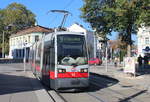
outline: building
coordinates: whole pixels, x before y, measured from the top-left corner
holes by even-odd
[[[25,49],[26,47],[26,56],[28,59],[30,49],[30,45],[31,46],[37,41],[42,38],[43,34],[51,32],[53,32],[53,29],[48,28],[37,25],[36,26],[30,27],[23,30],[19,31],[15,34],[12,34],[10,37],[9,43],[10,45],[9,52],[9,56],[10,58],[19,59],[23,59],[24,57]]]
[[[82,33],[86,36],[88,45],[89,55],[90,58],[97,57],[100,49],[101,47],[101,43],[99,46],[98,42],[99,43],[98,39],[95,35],[93,31],[90,31],[86,29],[81,25],[77,23],[75,23],[66,29],[69,31],[74,32],[78,32]]]
[[[55,30],[47,28],[37,25],[39,26],[37,26],[31,27],[17,32],[17,33],[10,36],[10,40],[9,41],[10,45],[9,56],[11,58],[19,59],[23,59],[24,57],[25,49],[26,47],[26,57],[30,56],[29,55],[30,47],[31,46],[37,41],[42,38],[42,35],[46,33],[52,32]],[[74,23],[74,24],[67,28],[66,30],[72,32],[78,32],[82,33],[86,36],[87,40],[90,58],[96,57],[100,55],[99,53],[101,48],[102,48],[100,43],[99,45],[99,41],[98,37],[95,36],[93,31],[86,30],[83,26],[77,23]]]
[[[139,30],[137,34],[138,44],[137,43],[138,49],[138,57],[140,55],[144,56],[146,54],[150,54],[150,27],[142,27],[140,28],[139,29]]]

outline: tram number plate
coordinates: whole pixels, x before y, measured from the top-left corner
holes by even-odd
[[[76,85],[80,84],[80,81],[78,80],[72,80],[71,83],[72,85]]]

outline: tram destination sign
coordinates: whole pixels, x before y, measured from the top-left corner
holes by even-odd
[[[65,42],[69,43],[67,42],[73,43],[82,42],[83,41],[83,37],[81,36],[60,36],[58,39],[60,43],[67,43]]]

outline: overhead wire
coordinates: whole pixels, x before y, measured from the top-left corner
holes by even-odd
[[[71,7],[71,5],[74,1],[75,0],[70,0],[63,8],[63,9],[67,9],[70,5]],[[57,18],[59,16],[55,15],[52,20],[51,19],[50,25],[54,23],[54,22]]]

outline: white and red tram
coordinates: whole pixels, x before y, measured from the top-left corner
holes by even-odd
[[[88,56],[86,40],[85,35],[81,34],[83,33],[78,33],[68,32],[64,31],[66,32],[56,32],[47,34],[39,41],[35,43],[32,47],[30,51],[30,62],[33,73],[45,84],[49,86],[51,88],[56,90],[63,89],[76,89],[85,88],[89,86],[89,73]]]

